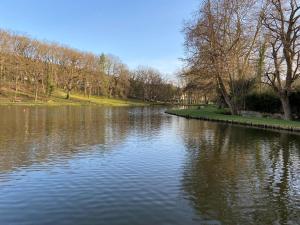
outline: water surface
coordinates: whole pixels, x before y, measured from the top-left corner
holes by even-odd
[[[164,108],[110,108],[88,107],[0,107],[0,224],[7,225],[53,225],[93,224],[106,225],[136,225],[241,224],[300,224],[300,136],[283,132],[278,132],[186,119],[164,114]]]

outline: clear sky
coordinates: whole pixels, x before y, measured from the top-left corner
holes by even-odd
[[[145,65],[152,66],[160,70],[164,73],[171,73],[181,66],[178,58],[183,57],[184,50],[183,45],[184,38],[181,32],[184,20],[188,20],[199,5],[201,0],[0,0],[0,24],[1,28],[7,29],[27,34],[34,38],[58,42],[85,51],[93,52],[97,54],[104,53],[112,54],[117,56],[132,69],[139,65]]]

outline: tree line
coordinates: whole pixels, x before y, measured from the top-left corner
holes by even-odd
[[[68,100],[73,91],[83,93],[88,97],[92,95],[120,98],[134,98],[146,101],[172,101],[178,93],[178,88],[171,82],[163,78],[162,74],[158,71],[152,68],[146,67],[140,67],[133,71],[129,70],[127,66],[117,57],[103,54],[97,55],[92,53],[84,52],[55,43],[45,42],[33,39],[25,35],[18,34],[4,30],[0,30],[0,95],[4,95],[13,89],[14,95],[14,100],[17,100],[20,92],[27,92],[33,94],[35,101],[41,97],[46,98],[51,96],[56,88],[64,90]]]
[[[200,7],[192,20],[186,23],[184,30],[185,36],[185,45],[187,54],[185,59],[186,65],[182,74],[188,86],[196,86],[205,94],[220,96],[235,116],[242,109],[245,96],[251,91],[271,91],[280,98],[285,120],[293,119],[289,97],[295,89],[300,77],[300,2],[296,0],[205,0]]]

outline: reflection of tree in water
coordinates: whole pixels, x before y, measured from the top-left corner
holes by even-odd
[[[188,153],[188,160],[185,165],[183,180],[184,189],[202,218],[218,220],[225,224],[298,224],[300,220],[300,187],[299,183],[300,175],[300,140],[299,136],[291,134],[239,127],[213,123],[189,121],[185,123],[182,133]]]
[[[0,109],[1,118],[0,116],[0,173],[24,166],[29,166],[34,163],[40,163],[49,161],[50,159],[57,158],[67,159],[79,153],[84,153],[92,149],[96,146],[97,151],[106,151],[121,143],[129,136],[131,132],[142,133],[146,132],[151,136],[161,125],[161,116],[157,113],[153,113],[154,109],[146,108],[116,108],[94,107],[55,107],[51,108],[41,107],[4,107]]]

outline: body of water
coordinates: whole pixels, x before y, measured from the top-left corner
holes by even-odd
[[[279,225],[300,224],[300,135],[278,132],[186,119],[164,114],[164,108],[149,108],[51,107],[20,107],[8,106],[0,108],[0,225],[7,225],[103,225],[188,225],[251,224],[255,225],[272,224]]]

